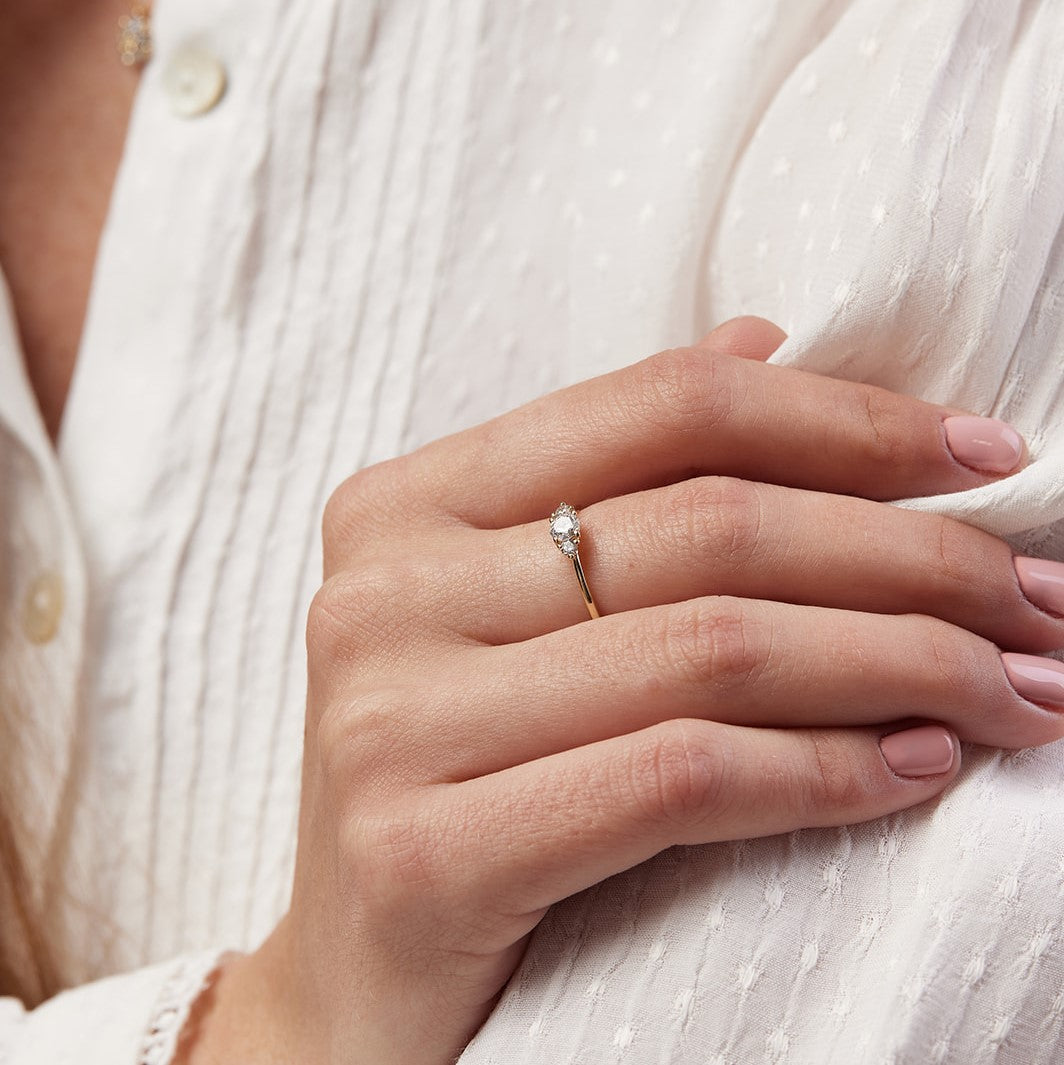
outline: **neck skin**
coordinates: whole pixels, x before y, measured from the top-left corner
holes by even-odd
[[[115,45],[118,18],[132,9],[125,0],[87,3],[77,0],[5,0],[0,27],[0,263],[13,299],[26,368],[52,441],[57,441],[66,400],[77,357],[100,233],[105,219],[138,79],[136,71],[122,66]]]

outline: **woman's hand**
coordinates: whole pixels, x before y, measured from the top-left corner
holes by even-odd
[[[966,489],[1005,474],[1023,463],[1023,441],[998,421],[948,420],[952,411],[891,393],[759,362],[782,338],[760,320],[736,320],[699,343],[556,393],[488,423],[352,476],[331,497],[324,519],[325,577],[308,622],[309,688],[298,855],[291,909],[263,948],[231,965],[221,981],[215,1035],[246,1061],[275,1060],[351,1065],[451,1063],[486,1016],[547,906],[670,847],[857,822],[908,807],[941,792],[959,769],[956,737],[1002,747],[1036,746],[1064,736],[1064,716],[1025,699],[1016,687],[1035,674],[1033,696],[1064,701],[1064,680],[1025,654],[1064,645],[1064,622],[1029,602],[1006,543],[955,521],[874,502]],[[583,568],[604,617],[589,622],[572,568],[551,543],[546,518],[563,499],[581,510]],[[1034,594],[1047,583],[1021,564],[1023,583]]]

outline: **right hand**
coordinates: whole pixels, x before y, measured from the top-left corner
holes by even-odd
[[[697,844],[855,822],[891,813],[937,795],[958,772],[959,738],[1001,747],[1033,746],[1064,737],[1064,715],[1024,699],[1011,684],[1032,661],[998,652],[1034,652],[1064,645],[1064,623],[1025,599],[1007,543],[951,519],[887,506],[875,501],[970,489],[1004,474],[979,472],[952,455],[944,419],[957,412],[874,388],[760,363],[782,338],[764,321],[726,323],[694,348],[671,351],[541,399],[493,421],[353,475],[332,495],[324,521],[325,581],[308,621],[309,691],[299,843],[291,908],[260,950],[232,964],[222,979],[216,1033],[249,1062],[255,1046],[277,1045],[278,1060],[326,1065],[434,1065],[452,1061],[485,1018],[547,906],[676,844]],[[604,617],[589,623],[571,567],[550,542],[546,518],[562,499],[580,509],[584,568]],[[920,725],[907,770],[888,765],[909,725]]]

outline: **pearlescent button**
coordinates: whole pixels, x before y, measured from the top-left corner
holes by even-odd
[[[23,603],[22,620],[23,631],[28,639],[35,644],[42,644],[51,640],[56,634],[63,609],[64,588],[61,576],[51,571],[45,571],[36,577],[29,587]]]
[[[219,59],[200,46],[188,45],[173,53],[163,74],[163,87],[169,98],[174,113],[182,117],[196,117],[209,111],[217,104],[224,94],[227,82],[226,71]]]

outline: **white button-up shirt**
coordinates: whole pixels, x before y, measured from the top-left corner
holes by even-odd
[[[1054,0],[869,0],[732,4],[335,0],[156,0],[154,57],[144,73],[94,275],[89,312],[57,449],[48,442],[23,370],[10,308],[0,300],[0,466],[3,713],[15,726],[0,754],[0,800],[14,816],[73,990],[35,1011],[0,1003],[0,1060],[16,1063],[167,1061],[176,1022],[217,950],[256,947],[286,907],[294,858],[305,687],[303,621],[320,576],[319,514],[330,490],[358,467],[479,421],[554,388],[691,340],[733,313],[763,313],[791,334],[774,359],[1007,419],[1026,436],[1034,461],[1018,475],[974,491],[907,504],[952,514],[1009,538],[1020,552],[1064,559],[1064,257],[1058,233],[1064,213],[1064,12]],[[1048,1065],[1064,1055],[1064,800],[1061,744],[1015,754],[968,747],[961,777],[938,801],[868,824],[668,853],[551,911],[523,965],[462,1063],[924,1063]]]

